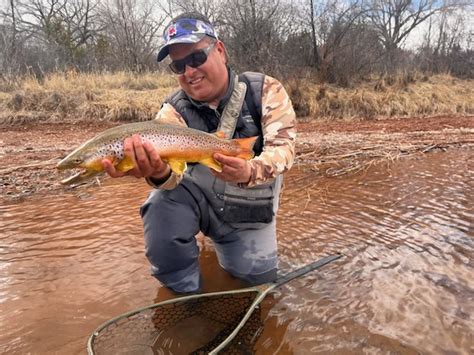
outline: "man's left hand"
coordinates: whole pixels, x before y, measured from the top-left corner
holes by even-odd
[[[222,171],[218,172],[212,169],[211,170],[212,174],[223,181],[237,183],[248,183],[250,179],[251,175],[251,169],[250,165],[247,160],[235,157],[227,156],[220,154],[214,154],[214,159],[222,165]]]

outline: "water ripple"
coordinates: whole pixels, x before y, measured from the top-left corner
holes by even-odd
[[[471,151],[461,150],[425,155],[378,166],[355,176],[326,179],[313,175],[310,169],[295,169],[287,176],[278,223],[281,274],[323,256],[341,252],[345,256],[332,264],[282,286],[262,303],[265,325],[255,349],[255,353],[404,353],[473,353],[472,330],[474,326],[474,261],[472,172],[467,167],[472,158]],[[160,284],[150,277],[148,264],[144,255],[143,228],[137,211],[149,191],[147,185],[131,180],[110,181],[99,188],[47,197],[40,201],[28,201],[0,206],[0,302],[2,309],[0,316],[0,352],[12,354],[35,353],[83,353],[87,337],[99,324],[116,315],[156,301],[162,291]],[[210,242],[200,242],[202,251],[201,264],[205,281],[222,289],[231,289],[234,281],[221,275]]]

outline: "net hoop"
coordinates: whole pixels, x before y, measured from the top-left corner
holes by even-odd
[[[209,352],[209,354],[215,354],[226,347],[234,338],[243,327],[253,312],[270,291],[294,279],[304,275],[342,257],[342,254],[336,254],[334,255],[325,257],[280,277],[273,282],[268,283],[256,286],[228,291],[223,291],[191,295],[179,297],[139,308],[119,315],[105,322],[95,329],[89,338],[87,344],[87,350],[89,355],[95,355],[94,346],[94,342],[99,335],[111,325],[118,322],[123,319],[132,317],[142,312],[170,304],[180,303],[196,299],[203,299],[218,296],[223,296],[236,295],[255,291],[257,295],[238,324],[228,336]]]
[[[95,339],[99,336],[102,331],[117,322],[123,319],[128,318],[135,315],[145,311],[153,309],[168,304],[176,303],[182,301],[186,301],[194,299],[224,295],[229,295],[229,291],[218,291],[209,293],[197,294],[179,297],[171,299],[150,305],[139,308],[119,315],[115,317],[110,319],[99,326],[95,329],[88,339],[87,346],[87,350],[89,355],[97,355],[94,349],[94,343]],[[232,294],[236,294],[254,291],[258,290],[255,286],[247,288],[232,290]],[[267,287],[275,288],[275,285],[271,284]],[[251,307],[255,307],[253,303]]]

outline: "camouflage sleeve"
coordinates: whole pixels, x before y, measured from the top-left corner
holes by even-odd
[[[155,118],[158,122],[172,124],[183,126],[187,126],[184,120],[180,114],[175,110],[173,106],[168,103],[164,103],[160,110],[157,114]],[[175,188],[181,181],[183,177],[182,175],[178,175],[173,172],[172,171],[170,176],[167,180],[162,183],[158,185],[154,183],[150,178],[146,178],[147,183],[151,186],[158,189],[171,190]]]
[[[286,91],[281,83],[272,77],[266,76],[263,84],[262,103],[262,127],[264,142],[264,147],[262,153],[250,161],[251,169],[251,177],[249,183],[245,185],[249,187],[267,182],[280,174],[285,172],[290,169],[293,164],[295,153],[296,123],[296,116],[290,99]]]

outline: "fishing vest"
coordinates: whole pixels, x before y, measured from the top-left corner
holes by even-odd
[[[235,77],[230,70],[230,80],[228,93],[225,98],[226,102],[221,114],[207,106],[194,102],[181,90],[176,92],[167,98],[166,102],[172,105],[177,112],[181,115],[189,127],[211,133],[217,131],[224,132],[227,138],[239,138],[255,136],[259,137],[254,146],[255,155],[259,155],[263,148],[263,134],[261,125],[262,107],[262,95],[264,75],[259,73],[247,72]],[[249,188],[242,188],[233,183],[228,183],[216,178],[210,173],[209,168],[199,164],[190,164],[183,178],[185,181],[189,180],[200,187],[217,216],[222,220],[236,227],[257,228],[264,226],[272,221],[278,207],[274,199],[278,197],[282,181],[281,176],[269,183],[259,185]]]
[[[247,87],[244,97],[243,103],[235,106],[240,106],[234,132],[228,138],[242,138],[246,137],[259,136],[254,146],[254,151],[256,155],[260,154],[263,148],[263,137],[261,125],[262,107],[262,94],[264,78],[264,74],[251,72],[245,72],[238,77],[239,83],[244,83]],[[210,133],[217,131],[221,122],[221,116],[218,110],[214,110],[207,106],[192,102],[183,90],[179,90],[169,96],[165,101],[173,106],[177,112],[181,115],[189,127]],[[231,79],[230,84],[229,92],[233,93],[235,89],[235,81]],[[228,76],[232,77],[232,71],[230,71]],[[232,97],[232,93],[227,103],[227,105]],[[225,108],[221,115],[224,115]]]

